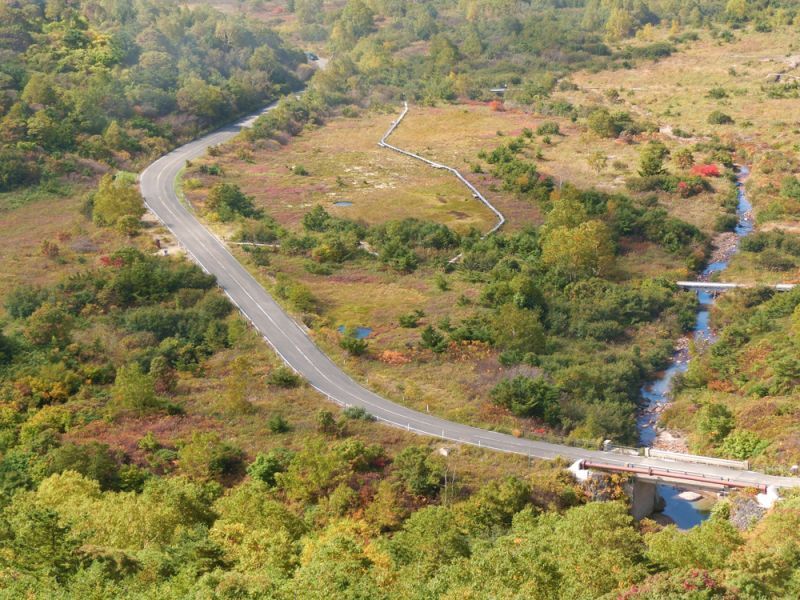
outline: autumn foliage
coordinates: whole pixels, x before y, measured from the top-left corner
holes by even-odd
[[[384,350],[379,357],[379,360],[384,363],[391,365],[402,365],[411,362],[410,358],[401,352],[390,350]]]
[[[719,167],[715,164],[697,164],[692,167],[691,171],[692,175],[700,176],[705,177],[719,177],[721,174]]]

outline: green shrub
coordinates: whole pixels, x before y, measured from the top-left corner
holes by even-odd
[[[236,241],[266,244],[277,241],[285,232],[271,217],[265,216],[256,221],[249,220],[242,223],[235,237]]]
[[[346,335],[341,338],[339,343],[340,347],[350,354],[352,356],[361,356],[366,353],[368,346],[368,342],[364,339],[359,339],[351,335]]]
[[[626,187],[632,192],[639,193],[657,191],[673,192],[677,191],[678,178],[672,175],[664,174],[644,177],[633,177],[626,179]]]
[[[548,135],[560,135],[560,128],[558,123],[554,121],[546,121],[537,126],[536,134],[541,136]]]
[[[358,407],[352,406],[353,407],[348,407],[343,410],[343,415],[347,418],[352,420],[373,421],[375,420],[375,417],[362,407]]]
[[[302,381],[299,375],[297,374],[290,368],[285,366],[279,366],[270,372],[267,378],[267,384],[285,388],[291,388],[298,387]]]
[[[39,179],[41,172],[38,164],[24,153],[8,148],[2,148],[0,151],[0,191],[6,191],[22,185],[31,184],[36,183]]]
[[[217,183],[211,189],[206,199],[206,210],[215,211],[222,221],[230,221],[239,215],[246,217],[259,217],[261,214],[254,206],[252,198],[244,194],[238,186],[234,184],[224,183]]]
[[[719,86],[717,86],[710,89],[707,96],[714,99],[723,99],[728,97],[728,94],[725,89]]]
[[[436,493],[440,488],[444,479],[445,472],[444,467],[440,458],[432,454],[428,448],[423,446],[408,446],[399,453],[394,461],[394,469],[409,491],[415,494],[430,496]]]
[[[730,214],[724,214],[718,216],[715,221],[715,230],[719,232],[733,231],[738,223],[738,219],[736,215]]]
[[[539,418],[552,425],[558,423],[560,410],[558,400],[560,395],[559,390],[540,377],[534,379],[523,376],[518,376],[511,379],[502,380],[491,391],[491,396],[495,404],[508,409],[517,416]]]
[[[309,289],[301,283],[289,280],[286,276],[279,274],[274,291],[278,297],[288,300],[296,309],[302,312],[314,312],[317,307],[317,301]]]
[[[288,422],[282,415],[278,414],[274,414],[268,419],[267,424],[270,431],[276,434],[289,432],[290,426]]]
[[[716,110],[709,114],[708,119],[709,124],[717,125],[730,124],[734,123],[733,118],[719,110]]]
[[[624,131],[635,131],[636,128],[632,119],[628,113],[624,112],[616,112],[612,113],[605,108],[599,108],[590,113],[587,120],[589,129],[601,137],[616,138]]]
[[[112,397],[111,407],[115,413],[132,412],[141,415],[161,410],[166,408],[166,402],[158,396],[155,390],[155,381],[153,376],[142,371],[141,367],[138,363],[134,362],[123,366],[118,369],[111,393]]]
[[[448,349],[448,343],[445,337],[435,329],[432,325],[429,325],[422,331],[420,345],[423,348],[429,349],[436,353],[441,353]]]
[[[735,425],[734,417],[730,410],[724,405],[716,403],[710,403],[703,406],[698,413],[696,424],[698,432],[711,442],[716,443],[721,442],[731,431]]]
[[[417,309],[408,314],[400,315],[398,321],[400,326],[406,328],[416,328],[418,325],[421,318],[425,316],[424,311]]]
[[[242,474],[244,470],[244,454],[242,450],[221,439],[218,434],[210,432],[195,432],[187,443],[182,446],[178,452],[178,460],[181,471],[193,478],[204,481],[215,480],[219,481],[228,476],[237,476]]]
[[[670,42],[655,42],[642,46],[629,46],[622,52],[622,56],[632,59],[639,59],[656,60],[670,56],[675,51],[675,47]]]
[[[314,260],[307,260],[303,265],[304,269],[309,273],[315,275],[326,276],[332,274],[334,270],[329,264],[325,264]]]
[[[303,216],[302,221],[303,226],[307,231],[320,232],[326,231],[328,224],[331,222],[332,218],[328,212],[320,205],[315,205],[312,209]]]
[[[769,238],[761,232],[757,232],[745,237],[740,240],[739,245],[740,249],[744,251],[758,253],[769,247]]]
[[[244,251],[248,253],[255,265],[261,267],[268,267],[271,263],[271,256],[272,252],[269,248],[258,246],[243,246]]]
[[[796,265],[795,261],[776,250],[770,248],[762,251],[759,256],[758,259],[759,264],[768,271],[779,272],[784,272],[793,269]]]
[[[102,226],[114,226],[122,217],[131,216],[138,221],[145,212],[142,196],[135,182],[121,175],[115,176],[106,173],[101,179],[97,189],[92,198],[92,216],[95,223]]]
[[[247,467],[247,474],[252,478],[260,481],[271,487],[276,486],[276,474],[281,473],[286,471],[294,455],[293,451],[283,448],[278,448],[265,453],[258,453],[255,460]]]
[[[360,111],[358,106],[354,105],[349,105],[342,108],[342,116],[349,118],[356,118],[360,116]]]
[[[36,311],[44,302],[47,296],[45,291],[30,285],[23,284],[14,288],[6,297],[5,302],[6,309],[11,317],[16,319],[20,319],[28,317]]]
[[[658,176],[665,174],[664,166],[664,162],[670,153],[666,146],[662,143],[657,141],[650,141],[640,153],[640,160],[639,175],[644,178]]]
[[[753,432],[745,430],[738,430],[729,434],[725,439],[720,448],[724,455],[734,459],[745,460],[752,458],[759,454],[769,445],[768,441],[762,440]]]
[[[95,442],[91,442],[80,445],[69,442],[62,446],[51,450],[43,461],[43,470],[45,475],[50,475],[68,470],[76,471],[100,483],[101,489],[119,489],[119,457],[111,451],[108,445]]]
[[[324,409],[321,409],[317,411],[315,419],[317,430],[322,433],[331,434],[337,433],[338,428],[336,420],[332,412]]]

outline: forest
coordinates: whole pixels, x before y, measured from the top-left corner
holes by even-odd
[[[306,58],[266,27],[243,18],[227,18],[207,7],[190,10],[177,4],[150,2],[55,2],[3,2],[0,15],[0,192],[41,182],[55,187],[62,178],[89,176],[109,168],[132,170],[184,140],[264,105],[299,85],[297,68]]]

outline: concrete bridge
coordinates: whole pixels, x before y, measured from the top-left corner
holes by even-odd
[[[574,462],[569,469],[579,481],[586,481],[603,473],[620,473],[632,476],[626,487],[631,500],[631,514],[639,520],[663,509],[663,501],[658,492],[658,484],[666,484],[689,490],[723,493],[731,489],[751,489],[756,491],[756,501],[765,508],[769,508],[780,498],[779,489],[784,486],[779,483],[768,483],[749,470],[749,462],[694,455],[647,448],[633,448],[616,446],[607,441],[604,445],[605,457],[580,459]]]
[[[677,281],[676,285],[681,288],[717,292],[726,291],[739,288],[754,288],[760,286],[755,284],[731,283],[725,283],[702,281]],[[777,291],[790,291],[795,288],[798,284],[788,283],[780,283],[778,284],[771,284],[762,286],[774,289]]]

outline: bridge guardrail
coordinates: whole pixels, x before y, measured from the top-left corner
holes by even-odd
[[[718,458],[664,450],[647,447],[632,447],[617,445],[609,440],[605,440],[602,447],[603,451],[615,454],[634,456],[640,456],[670,460],[681,462],[697,464],[705,464],[743,470],[749,470],[750,466],[749,461]]]
[[[624,446],[615,444],[609,440],[605,440],[602,446],[602,450],[606,452],[631,456],[644,456],[644,448]]]
[[[757,489],[762,492],[766,492],[768,485],[733,480],[729,478],[701,473],[661,467],[639,466],[632,463],[623,464],[612,462],[599,462],[585,459],[580,461],[579,465],[581,469],[591,470],[591,469],[622,472],[647,476],[657,478],[662,478],[686,481],[690,481],[723,487],[750,488]]]
[[[749,470],[750,466],[748,460],[736,460],[719,458],[688,454],[651,448],[644,448],[644,457],[661,458],[678,462],[682,462],[720,466],[736,469],[745,470]]]

